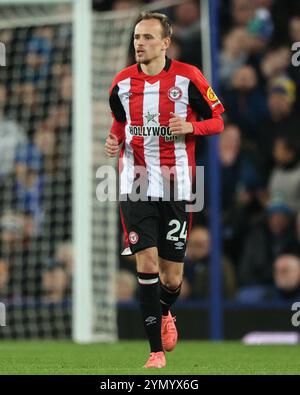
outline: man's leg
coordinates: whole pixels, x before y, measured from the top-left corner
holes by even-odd
[[[149,340],[151,352],[156,352],[163,351],[161,336],[161,311],[159,289],[159,276],[158,255],[156,247],[150,247],[136,253],[137,270],[139,287],[140,304],[144,327]]]
[[[159,295],[159,276],[157,242],[158,236],[158,222],[159,214],[156,205],[151,202],[145,201],[139,201],[135,202],[128,200],[121,203],[121,207],[126,231],[128,235],[128,240],[130,248],[136,258],[140,305],[144,326],[150,345],[151,352],[150,357],[144,366],[147,368],[161,368],[166,366],[166,362],[161,339],[161,309]]]
[[[163,316],[168,316],[170,308],[176,301],[180,294],[181,286],[183,275],[183,263],[171,261],[165,259],[159,258],[159,265],[160,287],[160,299],[162,310]]]
[[[165,259],[159,258],[160,280],[160,299],[162,311],[162,321],[161,334],[164,351],[171,351],[175,348],[178,339],[178,335],[175,323],[177,317],[172,317],[170,310],[170,308],[176,301],[180,293],[183,273],[183,263],[171,261]]]

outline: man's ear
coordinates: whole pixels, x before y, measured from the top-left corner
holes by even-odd
[[[170,45],[171,41],[170,37],[167,37],[163,39],[163,48],[161,49],[166,50],[167,50],[167,49]]]

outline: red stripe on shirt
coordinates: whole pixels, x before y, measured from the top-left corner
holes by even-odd
[[[175,103],[169,99],[168,94],[169,89],[175,86],[175,82],[176,76],[172,74],[172,78],[165,78],[160,80],[159,110],[160,115],[159,120],[160,125],[165,126],[169,126],[170,112],[174,112],[175,107]],[[175,167],[176,163],[174,141],[165,141],[165,138],[163,136],[159,136],[160,148],[160,163],[161,167],[166,166],[170,169],[173,167],[176,175]],[[171,174],[171,179],[175,178]],[[164,173],[162,170],[162,174],[164,177]]]

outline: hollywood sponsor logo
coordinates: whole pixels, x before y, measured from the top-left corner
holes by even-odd
[[[132,231],[129,234],[129,240],[131,244],[136,244],[138,242],[139,238],[138,234],[136,232]]]
[[[177,140],[178,136],[175,136],[171,134],[170,129],[168,126],[129,126],[129,133],[134,136],[143,136],[141,137],[155,136],[159,137],[160,136],[164,137],[165,141],[173,141]]]
[[[171,101],[175,101],[179,100],[182,96],[183,94],[182,90],[178,87],[174,86],[168,90],[168,97]]]

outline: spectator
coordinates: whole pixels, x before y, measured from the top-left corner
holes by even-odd
[[[206,228],[199,226],[192,228],[188,242],[186,256],[184,260],[185,264],[184,271],[184,275],[191,289],[191,297],[198,298],[209,298],[209,284],[210,244],[210,235]],[[223,257],[223,286],[224,296],[227,298],[231,298],[235,292],[236,282],[234,270],[232,264],[227,258]]]
[[[41,270],[41,251],[38,247],[37,240],[35,236],[36,232],[34,222],[31,216],[27,213],[20,212],[16,213],[5,212],[0,221],[1,227],[1,238],[0,261],[4,261],[8,268],[6,296],[9,300],[14,300],[25,297],[40,296],[40,288],[41,280],[40,276]]]
[[[36,229],[40,231],[43,221],[44,212],[42,199],[45,180],[41,173],[43,164],[43,158],[41,153],[34,144],[29,143],[19,147],[16,153],[15,164],[15,177],[16,179],[13,188],[13,194],[12,198],[15,206],[18,210],[29,212],[33,217],[36,225]]]
[[[239,127],[233,124],[226,124],[224,131],[220,136],[219,145],[219,155],[221,164],[222,178],[222,192],[223,208],[225,212],[238,202],[246,205],[250,204],[255,197],[256,192],[263,188],[263,183],[259,173],[245,152],[241,151],[241,133]]]
[[[300,129],[300,118],[296,113],[293,108],[295,100],[295,85],[293,81],[285,76],[271,81],[269,85],[268,102],[269,114],[259,123],[257,137],[259,151],[261,154],[261,166],[264,170],[266,178],[268,177],[274,164],[273,155],[274,139],[280,134],[297,134]]]
[[[25,144],[27,139],[23,129],[19,124],[12,120],[5,118],[4,113],[4,109],[7,102],[7,97],[6,90],[5,86],[0,84],[0,142],[1,140],[0,149],[0,156],[1,160],[0,173],[0,189],[3,179],[3,177],[11,175],[14,169],[14,163],[15,153],[18,146],[22,144]]]
[[[71,108],[70,103],[66,102],[66,103],[49,107],[49,115],[45,123],[47,126],[48,124],[47,128],[49,128],[59,132],[60,131],[65,134],[68,133],[69,135],[70,127]]]
[[[295,221],[295,233],[290,242],[287,246],[284,252],[288,254],[296,255],[296,256],[300,258],[300,211],[299,211],[296,216]]]
[[[296,15],[292,17],[289,22],[289,30],[291,42],[300,42],[300,15]]]
[[[253,4],[254,3],[256,8],[265,8],[271,10],[274,0],[253,0]]]
[[[39,123],[36,128],[33,135],[33,141],[34,145],[39,151],[43,156],[43,170],[46,175],[50,176],[57,171],[58,164],[57,145],[57,138],[54,127],[49,122],[45,121]]]
[[[223,87],[227,89],[232,88],[232,79],[234,74],[237,69],[244,65],[247,59],[247,55],[245,47],[245,41],[247,37],[246,29],[239,27],[233,29],[223,38],[223,48],[219,56],[219,75],[220,81]]]
[[[26,246],[31,235],[30,233],[26,233],[26,230],[24,218],[21,214],[13,213],[6,211],[1,218],[1,253],[3,257],[12,255],[16,249],[22,251],[23,247]]]
[[[270,295],[273,299],[283,301],[300,301],[300,261],[299,257],[293,255],[289,255],[285,254],[287,255],[282,255],[277,258],[274,263],[274,282],[273,293]]]
[[[252,285],[268,285],[272,284],[272,263],[285,249],[290,241],[292,236],[291,227],[291,223],[292,213],[289,207],[282,203],[278,202],[271,202],[267,208],[265,219],[253,227],[247,238],[243,248],[241,260],[239,266],[239,282],[241,286]]]
[[[222,92],[225,100],[229,118],[240,127],[245,138],[251,140],[255,140],[257,136],[257,127],[259,123],[267,114],[267,105],[265,97],[263,93],[258,86],[258,81],[256,71],[252,66],[246,65],[239,67],[234,73],[231,83],[232,89]]]
[[[250,225],[252,216],[256,213],[259,213],[264,202],[265,193],[263,180],[249,154],[241,149],[241,134],[238,126],[231,124],[227,124],[219,139],[219,153],[221,173],[222,200],[222,219],[225,254],[229,256],[236,263],[240,257],[240,248]]]
[[[233,19],[233,24],[236,26],[246,27],[252,18],[253,18],[255,10],[255,6],[253,1],[243,0],[232,0],[232,10],[231,14]]]
[[[71,73],[67,74],[62,77],[60,88],[60,95],[63,101],[71,103],[72,101],[72,77]]]
[[[66,296],[67,296],[67,292],[69,284],[69,280],[68,275],[64,266],[64,265],[56,261],[49,261],[47,268],[43,274],[42,281],[44,293],[44,301],[48,303],[57,303],[63,301]]]
[[[280,199],[295,212],[300,210],[300,143],[298,135],[294,136],[282,135],[276,138],[274,146],[274,158],[276,166],[271,173],[268,190],[271,200]]]
[[[10,99],[7,105],[9,116],[13,118],[19,122],[25,130],[31,130],[35,122],[43,117],[43,112],[41,106],[41,96],[36,89],[33,83],[29,82],[24,83],[18,82],[12,82],[12,86],[10,92]]]
[[[255,285],[243,287],[239,291],[236,298],[237,301],[245,303],[259,303],[263,301],[290,302],[295,301],[299,301],[300,295],[300,260],[297,256],[289,254],[283,254],[276,259],[273,265],[273,284],[269,286]]]
[[[248,38],[247,45],[247,49],[251,55],[258,56],[258,60],[266,49],[269,43],[273,33],[274,28],[272,18],[270,11],[266,8],[257,8],[253,16],[249,22],[247,26]]]
[[[35,84],[41,83],[47,79],[49,75],[51,67],[52,48],[51,43],[52,36],[53,32],[52,29],[46,28],[40,28],[35,31],[33,35],[29,40],[25,52],[26,60],[26,64],[24,72],[25,78],[26,81]]]
[[[71,279],[73,272],[74,265],[73,246],[71,242],[62,242],[58,244],[56,251],[56,260],[61,263],[64,267],[69,276],[70,280]]]
[[[174,35],[178,40],[181,44],[181,55],[179,60],[193,64],[199,67],[203,66],[202,65],[201,49],[200,20],[200,15],[199,2],[196,0],[188,0],[176,6],[174,10],[174,25],[173,27]],[[195,47],[197,49],[195,52]]]
[[[263,75],[265,79],[272,79],[282,77],[284,77],[288,69],[290,62],[290,48],[283,46],[276,49],[270,50],[264,55],[260,64],[260,68]]]

